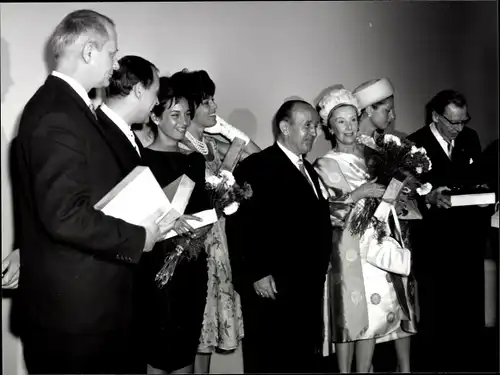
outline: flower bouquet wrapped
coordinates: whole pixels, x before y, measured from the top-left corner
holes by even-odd
[[[372,198],[366,198],[363,204],[356,206],[350,226],[351,233],[361,236],[371,223],[374,226],[377,234],[377,238],[380,242],[385,235],[385,224],[378,214],[377,210],[389,195],[399,198],[401,191],[409,197],[415,193],[422,196],[428,194],[433,187],[428,183],[422,184],[418,177],[431,170],[432,166],[424,148],[418,148],[410,141],[391,134],[387,134],[374,138],[364,135],[359,135],[356,142],[369,148],[366,153],[366,162],[369,174],[374,181],[389,188],[382,199]],[[394,200],[386,203],[394,204]]]
[[[226,170],[222,170],[216,175],[209,176],[206,180],[206,188],[208,191],[212,201],[212,203],[219,217],[222,216],[227,216],[231,215],[237,211],[241,201],[251,198],[253,193],[250,185],[246,182],[241,188],[236,182],[232,173]]]
[[[216,175],[211,176],[206,179],[205,189],[207,190],[213,207],[214,207],[218,217],[231,215],[238,210],[240,202],[250,198],[253,194],[250,186],[247,182],[241,188],[236,182],[231,172],[223,170]],[[173,276],[176,267],[180,261],[196,259],[200,252],[205,250],[205,243],[211,226],[206,226],[198,229],[194,235],[186,235],[178,236],[173,239],[175,246],[175,250],[166,256],[163,267],[157,274],[155,279],[161,288],[165,286]]]
[[[195,235],[185,235],[177,236],[172,240],[176,248],[166,256],[163,267],[161,269],[156,275],[155,280],[160,287],[164,287],[172,277],[179,262],[184,260],[188,261],[196,259],[202,250],[203,252],[205,248],[205,242],[210,226],[205,226],[197,230]]]

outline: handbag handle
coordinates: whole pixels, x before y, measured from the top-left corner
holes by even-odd
[[[390,211],[392,214],[393,219],[394,221],[396,234],[399,239],[396,239],[399,241],[403,248],[405,248],[405,246],[399,221],[397,215],[394,205],[391,205]]]

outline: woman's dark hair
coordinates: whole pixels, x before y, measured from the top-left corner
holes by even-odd
[[[183,70],[175,73],[171,76],[171,80],[174,82],[174,86],[178,87],[180,91],[180,95],[185,98],[188,102],[192,118],[194,117],[197,108],[206,99],[214,96],[216,87],[215,84],[205,70],[190,71],[187,69],[183,69]]]
[[[443,115],[446,108],[449,104],[453,104],[460,108],[464,108],[467,104],[466,100],[464,95],[457,91],[450,89],[441,91],[437,94],[426,104],[425,109],[425,115],[426,125],[430,125],[433,121],[432,117],[432,113],[435,112],[440,115]]]
[[[160,77],[159,82],[160,85],[158,93],[158,104],[153,107],[152,112],[157,118],[161,118],[166,108],[170,108],[176,104],[180,99],[185,98],[182,94],[178,82],[170,77],[165,77]],[[150,118],[146,126],[150,127],[156,139],[158,133],[158,127]],[[138,129],[142,129],[141,125]]]

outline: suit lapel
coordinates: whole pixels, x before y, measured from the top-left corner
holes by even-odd
[[[49,75],[46,80],[46,84],[50,86],[55,86],[62,89],[66,92],[68,96],[72,97],[77,105],[93,124],[97,126],[97,120],[96,118],[87,104],[81,96],[65,81],[53,75]]]
[[[461,132],[455,140],[455,145],[452,152],[452,164],[461,164],[465,166],[470,166],[470,155],[467,150],[467,140],[464,134]]]
[[[425,129],[425,136],[427,139],[427,147],[425,147],[427,152],[430,156],[432,162],[437,164],[447,166],[451,165],[451,160],[443,149],[434,135],[428,125]]]
[[[98,125],[101,129],[105,139],[113,151],[117,159],[125,173],[128,173],[141,163],[141,159],[133,146],[127,138],[114,122],[99,108],[96,111],[98,121]]]
[[[284,176],[284,181],[289,179],[291,185],[295,189],[299,189],[306,191],[310,194],[316,199],[317,199],[316,195],[309,183],[299,170],[277,144],[276,142],[272,147],[275,155],[274,159],[279,165],[280,170]],[[309,164],[304,158],[304,164],[317,190],[319,197],[320,191],[317,187],[315,179],[311,173],[311,172],[307,165]]]
[[[307,171],[313,182],[316,191],[318,195],[318,199],[322,199],[322,193],[321,188],[319,184],[319,179],[316,172],[308,160],[304,159],[304,165],[307,170]]]

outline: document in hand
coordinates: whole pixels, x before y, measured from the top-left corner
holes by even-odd
[[[185,175],[183,175],[163,189],[164,192],[167,197],[172,203],[173,209],[170,210],[164,220],[164,222],[170,222],[175,220],[182,215],[183,215],[194,187],[195,183]],[[215,209],[211,209],[192,214],[192,215],[201,218],[203,221],[188,220],[188,223],[195,229],[197,229],[215,222],[218,220]],[[178,235],[174,230],[170,230],[163,238],[164,240]]]
[[[162,213],[157,221],[159,221],[168,215],[168,219],[165,220],[173,221],[183,214],[191,195],[195,183],[184,174],[164,189],[162,189],[150,169],[144,166],[138,166],[99,201],[94,206],[95,210],[99,210],[107,215],[119,218],[132,224],[139,225],[151,215],[160,210]]]
[[[451,202],[451,207],[461,206],[480,205],[484,205],[495,204],[496,200],[495,193],[479,193],[477,194],[456,194],[450,196]]]
[[[188,223],[195,229],[197,229],[216,222],[218,220],[217,215],[215,209],[211,209],[203,211],[202,211],[191,215],[196,216],[202,219],[202,221],[194,221],[189,220]],[[174,230],[170,230],[163,239],[166,239],[174,237],[178,235]]]

